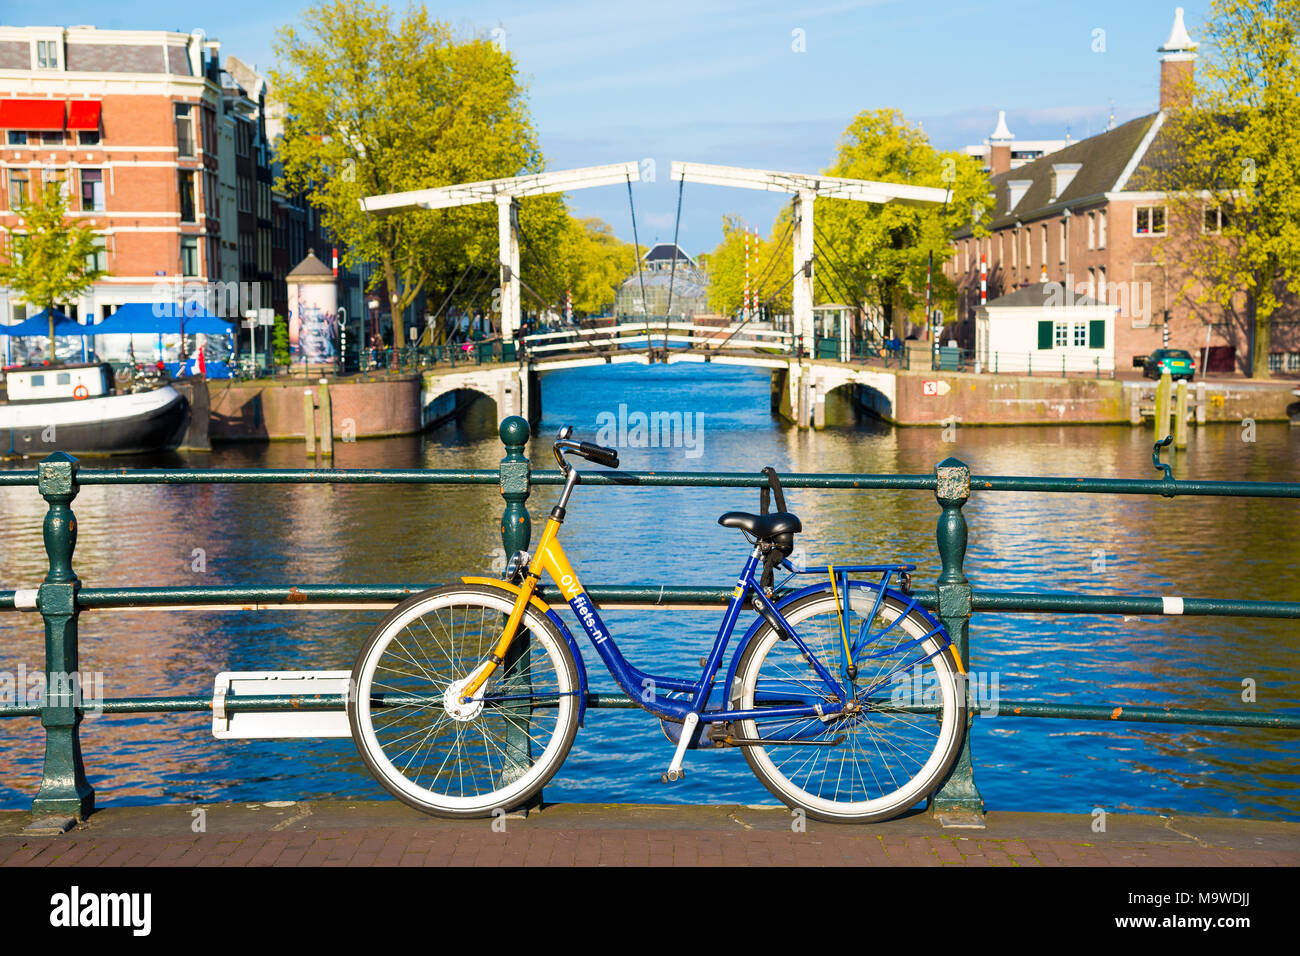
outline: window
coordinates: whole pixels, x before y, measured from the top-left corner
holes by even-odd
[[[9,173],[8,193],[9,201],[9,207],[12,211],[17,208],[30,197],[29,184],[29,174],[27,169],[10,168]]]
[[[1108,299],[1108,295],[1106,275],[1106,271],[1104,267],[1099,267],[1098,272],[1097,301],[1104,305]]]
[[[192,223],[196,221],[195,194],[195,175],[193,171],[180,170],[178,174],[178,183],[181,222]]]
[[[50,146],[62,146],[64,143],[64,133],[61,129],[54,131],[43,131],[39,133],[41,145]],[[37,134],[29,134],[29,144],[31,141],[31,137]]]
[[[1056,322],[1054,325],[1054,347],[1065,347],[1068,345],[1069,325],[1064,322]]]
[[[1024,266],[1027,271],[1031,266],[1031,231],[1026,228],[1025,235]]]
[[[178,103],[174,105],[174,116],[178,154],[181,157],[193,157],[195,153],[193,122],[191,114],[191,105]]]
[[[103,171],[99,169],[90,169],[82,168],[81,173],[81,211],[104,211],[104,194]]]
[[[1067,222],[1063,219],[1060,223],[1059,235],[1060,243],[1060,262],[1064,263],[1066,261],[1067,243]]]
[[[1087,342],[1087,324],[1080,322],[1075,322],[1072,328],[1072,345],[1075,347],[1085,347]]]
[[[1141,206],[1135,208],[1135,235],[1162,235],[1166,234],[1165,210],[1164,206]]]
[[[56,385],[71,385],[71,373],[65,372],[56,373]]]
[[[77,134],[78,145],[83,146],[95,146],[100,144],[101,140],[100,132],[97,128],[96,130],[79,130]]]
[[[1087,224],[1087,248],[1090,250],[1095,248],[1096,230],[1096,217],[1095,213],[1089,213]]]
[[[90,270],[97,270],[103,272],[107,272],[107,255],[105,245],[105,241],[103,237],[96,237],[94,251],[86,257],[86,267]]]
[[[27,145],[28,135],[26,131],[10,130],[7,134],[7,144],[10,146],[18,146]]]
[[[1102,249],[1106,248],[1107,224],[1107,212],[1101,211],[1098,217],[1098,244],[1097,248]]]
[[[1041,255],[1040,264],[1045,270],[1045,266],[1048,259],[1048,228],[1046,224],[1041,225]]]
[[[1011,243],[1011,266],[1013,270],[1017,268],[1017,264],[1019,240],[1017,236],[1013,236]]]
[[[183,276],[195,276],[199,275],[198,243],[196,237],[182,237],[181,244],[181,263]]]
[[[1207,234],[1220,234],[1223,227],[1229,223],[1229,211],[1227,207],[1220,207],[1216,208],[1206,207],[1204,211],[1203,232]]]
[[[34,374],[29,378],[33,387],[43,387],[45,383],[43,374]]]
[[[248,177],[241,176],[238,180],[238,207],[240,212],[252,212],[252,190],[251,183]]]
[[[59,69],[59,42],[54,40],[37,40],[36,44],[37,50],[37,68],[42,69]]]

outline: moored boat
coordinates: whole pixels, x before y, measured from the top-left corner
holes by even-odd
[[[4,395],[0,405],[0,453],[22,456],[43,456],[56,450],[85,455],[108,455],[141,453],[177,447],[183,438],[188,418],[188,402],[173,386],[160,381],[155,387],[118,389],[112,365],[106,363],[18,367],[4,372]]]

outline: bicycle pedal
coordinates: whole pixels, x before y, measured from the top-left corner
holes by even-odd
[[[666,784],[680,780],[685,776],[685,769],[668,770],[662,774],[662,782]]]

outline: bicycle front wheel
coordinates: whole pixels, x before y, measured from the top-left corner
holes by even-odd
[[[740,736],[772,743],[744,746],[744,755],[754,773],[776,797],[818,819],[835,822],[870,822],[890,819],[932,794],[956,759],[965,725],[965,695],[950,653],[925,617],[892,595],[877,602],[877,590],[853,587],[849,597],[823,592],[803,598],[782,609],[783,615],[824,668],[853,690],[854,713],[829,717],[763,717],[739,722]],[[831,701],[829,690],[797,643],[778,634],[769,624],[758,631],[742,653],[732,690],[734,707],[747,709],[817,703],[831,716],[844,706]],[[846,641],[857,670],[852,682],[846,672]]]
[[[419,810],[443,817],[485,816],[526,803],[557,772],[577,732],[579,683],[573,655],[557,627],[533,606],[528,607],[505,662],[471,700],[464,701],[458,689],[492,651],[515,601],[511,592],[485,586],[452,585],[423,592],[398,605],[368,638],[358,654],[347,699],[352,735],[365,764],[390,793]]]

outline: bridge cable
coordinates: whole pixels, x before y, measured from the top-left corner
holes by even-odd
[[[639,240],[637,231],[632,186],[630,175],[626,176],[632,227],[634,235],[634,245],[637,262],[637,267],[641,293],[641,302],[645,317],[647,344],[647,356],[650,352],[649,339],[649,310],[645,292],[644,277],[639,249]]]
[[[668,290],[667,303],[665,311],[665,334],[664,345],[666,354],[668,347],[669,326],[671,317],[671,308],[675,277],[675,269],[677,260],[680,219],[684,186],[684,176],[679,182],[679,191],[677,199],[676,216],[673,240],[673,256],[670,271],[670,281]]]

